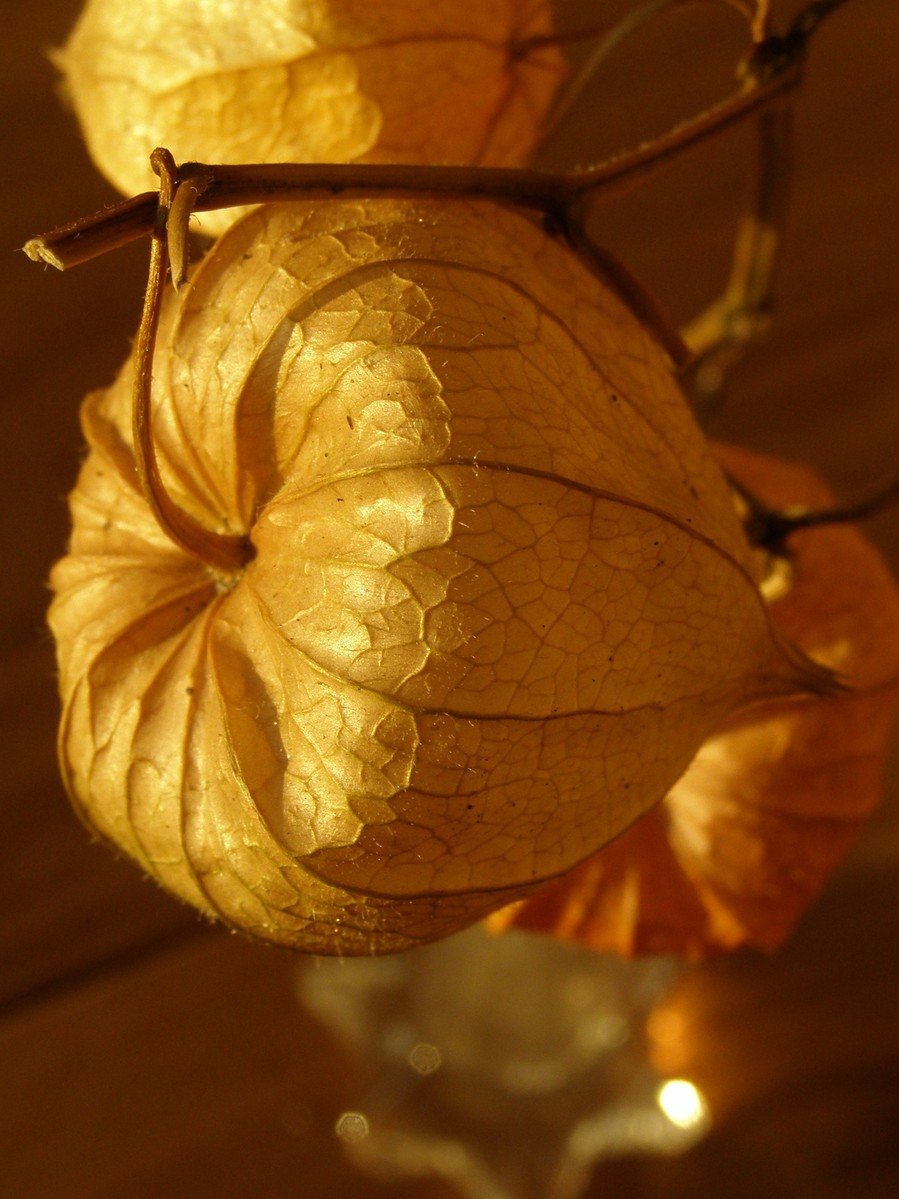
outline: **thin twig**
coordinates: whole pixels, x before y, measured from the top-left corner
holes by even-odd
[[[692,4],[704,4],[727,8],[741,14],[750,21],[748,11],[739,0],[647,0],[643,4],[626,14],[621,20],[604,30],[590,30],[587,37],[583,31],[572,35],[567,40],[574,43],[586,40],[595,41],[595,46],[577,73],[567,84],[553,106],[546,120],[536,152],[539,153],[553,135],[602,65],[623,42],[644,25],[667,10]]]
[[[50,265],[60,270],[65,270],[91,260],[96,257],[129,244],[152,231],[158,204],[158,192],[146,192],[93,214],[60,226],[27,242],[23,248],[26,255],[33,261]]]
[[[202,182],[205,189],[197,200],[195,212],[252,204],[339,195],[363,196],[381,192],[506,200],[559,215],[585,195],[614,194],[686,150],[697,147],[729,127],[775,103],[800,82],[801,61],[799,57],[753,87],[742,90],[663,135],[590,168],[567,172],[460,166],[427,166],[396,164],[252,164],[239,166],[186,163],[178,169],[178,181]],[[153,232],[157,194],[145,193],[108,210],[58,228],[29,241],[24,249],[28,256],[64,270]]]

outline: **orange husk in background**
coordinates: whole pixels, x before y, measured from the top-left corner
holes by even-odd
[[[796,533],[790,540],[792,578],[788,591],[771,603],[775,626],[811,657],[839,672],[849,686],[838,695],[765,703],[748,712],[725,731],[709,739],[667,797],[610,844],[529,899],[493,914],[488,924],[496,931],[514,928],[545,932],[601,950],[626,954],[672,952],[696,959],[744,945],[771,950],[782,944],[853,842],[862,823],[877,806],[899,683],[899,589],[878,552],[852,527],[834,524]],[[834,497],[808,468],[721,445],[718,457],[735,478],[773,507],[832,505]]]

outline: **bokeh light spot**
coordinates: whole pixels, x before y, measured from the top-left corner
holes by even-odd
[[[353,1111],[348,1111],[341,1114],[335,1123],[335,1131],[340,1138],[349,1143],[357,1143],[369,1135],[369,1126],[367,1118],[361,1112]]]
[[[703,1125],[708,1119],[708,1109],[704,1098],[698,1088],[689,1080],[677,1078],[668,1080],[661,1085],[657,1094],[658,1105],[671,1123],[682,1129],[692,1129]]]

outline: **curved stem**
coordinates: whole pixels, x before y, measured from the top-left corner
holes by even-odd
[[[537,49],[548,47],[560,48],[595,43],[614,36],[621,26],[631,27],[634,13],[625,14],[617,23],[583,27],[567,32],[557,32],[538,34],[519,39],[510,43],[510,55],[516,61]],[[755,20],[755,9],[751,7],[753,0],[644,0],[644,4],[637,10],[638,14],[650,7],[654,7],[658,4],[703,3],[731,9],[741,14],[752,27]],[[637,15],[637,25],[647,17]]]
[[[148,283],[135,351],[135,370],[133,392],[133,435],[136,470],[142,491],[159,525],[172,541],[219,572],[234,574],[244,566],[252,555],[252,548],[245,537],[219,534],[207,529],[176,505],[166,491],[160,475],[152,433],[152,366],[168,260],[166,223],[177,188],[175,165],[168,151],[156,150],[150,160],[160,177],[157,219],[152,238]]]
[[[746,505],[747,515],[744,522],[747,538],[751,544],[775,553],[782,551],[787,538],[796,531],[827,525],[859,522],[884,510],[899,499],[899,476],[888,486],[868,498],[850,505],[815,508],[795,506],[780,510],[769,507],[731,475],[727,475],[729,483]]]
[[[645,0],[642,4],[627,14],[615,24],[602,31],[592,30],[574,34],[564,40],[574,43],[587,40],[594,41],[595,45],[581,68],[565,87],[550,112],[535,152],[539,153],[556,131],[599,68],[630,35],[654,18],[667,10],[692,4],[703,4],[727,8],[742,14],[751,24],[751,17],[740,0]],[[553,40],[545,36],[544,42]]]

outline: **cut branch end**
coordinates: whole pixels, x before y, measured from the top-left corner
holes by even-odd
[[[43,238],[39,236],[30,240],[21,248],[31,261],[47,264],[61,271],[65,270],[65,263],[56,255]]]

